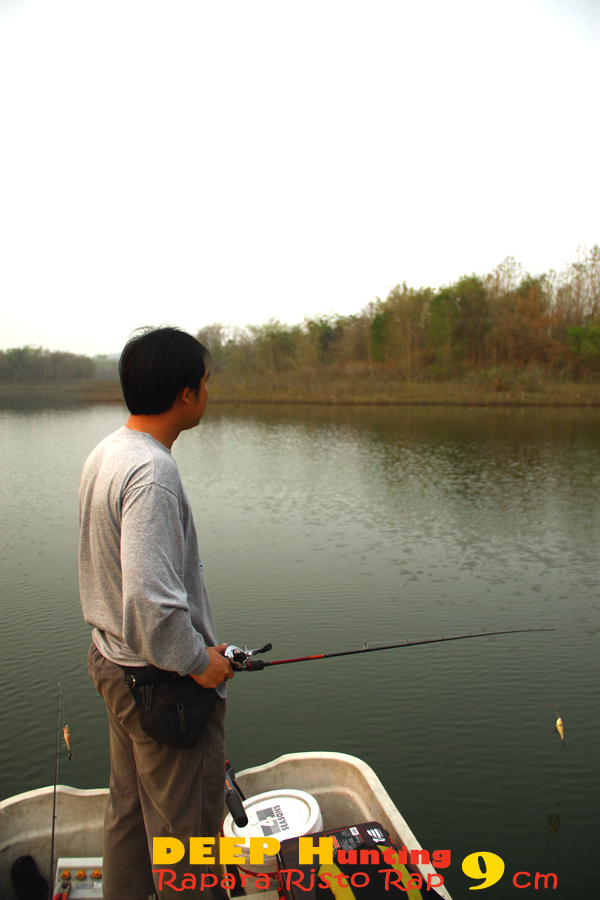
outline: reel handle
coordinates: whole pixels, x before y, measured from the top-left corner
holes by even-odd
[[[252,663],[252,659],[258,654],[265,653],[272,649],[272,643],[267,643],[262,648],[250,650],[247,647],[241,648],[235,645],[228,645],[224,652],[225,659],[228,659],[233,669],[237,671],[264,668],[264,664]]]

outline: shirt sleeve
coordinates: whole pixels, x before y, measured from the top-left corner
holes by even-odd
[[[203,636],[192,625],[188,599],[183,580],[186,538],[177,496],[169,489],[155,483],[151,483],[127,492],[123,502],[121,528],[121,560],[123,603],[123,639],[136,655],[159,668],[177,672],[182,675],[190,673],[200,674],[208,667],[209,659]]]

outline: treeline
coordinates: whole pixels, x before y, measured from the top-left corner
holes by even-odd
[[[334,314],[305,319],[301,325],[287,326],[274,319],[264,325],[232,329],[217,323],[201,328],[196,335],[212,352],[212,370],[242,374],[254,372],[277,373],[296,369],[361,364],[369,370],[391,369],[407,381],[420,379],[439,380],[457,379],[477,371],[491,375],[508,368],[530,368],[571,379],[596,378],[600,373],[600,246],[595,246],[586,256],[563,272],[531,276],[512,258],[508,258],[487,276],[469,275],[444,288],[411,288],[404,284],[396,286],[384,300],[378,298],[356,315],[343,316]]]
[[[385,371],[404,381],[450,381],[475,376],[487,383],[509,370],[535,369],[538,373],[570,380],[597,380],[600,376],[600,246],[596,246],[564,272],[532,276],[510,257],[487,276],[469,275],[440,289],[407,287],[406,283],[394,287],[385,299],[376,299],[359,313],[346,316],[333,314],[307,318],[301,324],[289,326],[274,319],[263,325],[231,328],[218,323],[202,327],[196,334],[212,353],[212,371],[244,376],[251,373],[270,374],[337,367],[373,373]],[[0,351],[0,383],[45,383],[54,381],[117,378],[117,359],[105,356],[90,357],[29,346]]]
[[[63,381],[103,378],[109,379],[117,377],[116,361],[106,356],[91,357],[60,351],[50,351],[42,347],[25,346],[0,351],[0,382],[16,384],[30,383],[40,384]]]

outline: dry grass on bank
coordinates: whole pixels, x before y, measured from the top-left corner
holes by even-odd
[[[391,373],[362,373],[355,370],[340,371],[317,370],[300,372],[280,373],[276,375],[253,375],[246,378],[222,373],[210,379],[210,402],[251,403],[255,402],[354,405],[462,405],[507,406],[600,406],[600,384],[567,382],[557,383],[537,377],[507,378],[480,382],[474,381],[408,382]]]
[[[263,403],[286,404],[363,405],[525,406],[560,406],[589,407],[600,406],[600,383],[587,382],[583,383],[552,381],[535,372],[507,373],[492,377],[480,373],[461,381],[407,382],[396,373],[384,370],[374,371],[332,367],[327,369],[303,370],[284,373],[243,375],[227,373],[214,373],[210,380],[210,403]],[[73,393],[79,400],[99,402],[123,402],[119,382],[91,380],[48,385],[0,385],[0,390],[45,390]]]
[[[114,380],[86,379],[74,379],[54,382],[32,383],[27,382],[17,383],[0,382],[0,394],[23,393],[32,393],[53,395],[58,394],[71,394],[79,400],[98,402],[117,402],[124,403],[119,382]]]

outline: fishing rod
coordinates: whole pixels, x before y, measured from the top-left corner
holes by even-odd
[[[54,879],[54,862],[56,823],[57,817],[56,812],[59,758],[60,736],[60,720],[62,708],[62,702],[61,685],[59,681],[57,685],[57,711],[56,734],[56,754],[53,793],[53,805],[50,858],[50,875],[48,893],[48,900],[52,898]],[[69,754],[69,760],[72,760],[71,745],[71,735],[69,727],[63,717],[63,725],[62,732],[64,745],[67,749]]]
[[[224,654],[236,671],[258,671],[270,666],[287,664],[373,652],[445,642],[488,636],[551,631],[555,628],[528,628],[526,629],[514,629],[499,631],[491,631],[465,634],[453,636],[411,641],[407,640],[397,643],[374,647],[366,643],[359,649],[329,653],[325,653],[280,660],[271,660],[253,659],[257,655],[265,653],[272,649],[272,644],[268,643],[261,648],[253,650],[232,645],[227,646]]]
[[[57,688],[57,712],[56,735],[56,751],[55,768],[53,792],[53,805],[50,860],[50,872],[48,900],[51,900],[53,884],[54,862],[56,815],[57,785],[58,779],[59,749],[60,718],[61,708],[61,685],[59,681]]]

